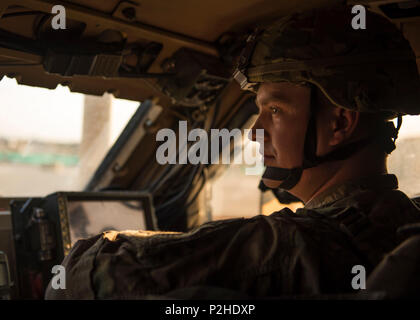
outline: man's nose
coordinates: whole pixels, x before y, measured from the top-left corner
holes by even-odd
[[[259,135],[260,135],[261,135],[261,131],[262,129],[263,136],[263,140],[264,142],[268,140],[268,135],[267,137],[266,131],[262,125],[260,116],[258,117],[253,126],[252,125],[250,132],[249,130],[248,138],[253,141],[261,142],[261,136],[259,136],[258,139],[257,138],[257,129],[261,129],[258,131],[260,131]]]

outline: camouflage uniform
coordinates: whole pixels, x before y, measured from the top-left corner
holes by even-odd
[[[345,183],[331,188],[315,198],[295,213],[286,208],[269,216],[260,215],[249,219],[237,219],[209,222],[187,233],[155,233],[139,231],[110,232],[77,242],[62,264],[66,267],[67,281],[67,290],[47,290],[46,299],[131,299],[152,297],[199,298],[232,298],[278,296],[301,294],[311,295],[353,292],[351,281],[354,276],[351,272],[353,265],[363,265],[368,272],[379,263],[383,256],[401,243],[396,234],[397,228],[410,222],[420,222],[420,210],[405,194],[397,190],[397,178],[393,175],[383,175]]]

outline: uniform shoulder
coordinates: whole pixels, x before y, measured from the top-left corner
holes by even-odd
[[[109,267],[110,263],[122,258],[134,255],[133,265],[137,264],[139,259],[152,255],[156,255],[161,250],[169,246],[173,246],[180,247],[196,239],[202,239],[217,233],[226,233],[238,228],[243,224],[246,223],[246,219],[232,219],[228,220],[216,221],[207,223],[188,232],[153,231],[137,230],[115,231],[107,231],[90,238],[80,240],[75,243],[69,253],[64,259],[61,264],[65,269],[67,286],[66,290],[54,290],[50,283],[46,289],[45,299],[92,299],[96,297],[96,293],[94,289],[94,284],[91,277],[93,271],[97,271],[101,272],[105,269]]]
[[[256,267],[263,261],[270,259],[280,233],[284,245],[293,247],[293,238],[293,225],[281,224],[285,220],[270,216],[259,215],[248,219],[243,218],[208,222],[188,232],[124,231],[109,231],[91,238],[77,242],[63,262],[66,272],[67,288],[64,293],[55,292],[50,285],[46,295],[47,299],[130,298],[153,294],[160,294],[177,288],[186,283],[193,285],[205,284],[208,278],[216,277],[219,271],[224,275],[228,269],[236,268],[245,274]]]

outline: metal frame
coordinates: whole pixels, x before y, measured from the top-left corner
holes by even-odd
[[[132,33],[144,38],[164,43],[170,43],[178,47],[186,47],[209,54],[209,55],[218,56],[218,52],[216,48],[207,42],[191,38],[164,30],[158,28],[145,25],[138,22],[131,22],[131,23],[118,19],[112,16],[95,11],[91,9],[81,7],[64,1],[56,0],[6,0],[7,2],[3,4],[2,9],[0,12],[12,4],[26,7],[35,10],[47,12],[51,12],[52,7],[56,5],[63,5],[66,9],[66,13],[67,17],[89,23],[94,23],[104,25],[109,25],[109,27],[125,32]]]
[[[147,202],[144,207],[146,228],[149,230],[158,230],[157,225],[157,220],[155,214],[152,195],[148,192],[128,191],[110,191],[106,192],[60,192],[51,195],[47,198],[51,198],[54,203],[55,196],[58,207],[58,215],[61,228],[61,238],[63,246],[63,252],[65,257],[70,252],[71,248],[71,240],[69,223],[68,210],[67,212],[68,203],[72,201],[93,201],[97,200],[104,201],[133,200],[139,200]]]

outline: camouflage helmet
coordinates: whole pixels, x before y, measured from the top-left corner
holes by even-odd
[[[349,6],[338,6],[290,15],[279,20],[261,32],[257,30],[249,38],[240,58],[234,77],[244,89],[255,91],[259,83],[287,81],[295,83],[312,84],[319,88],[335,106],[362,112],[382,112],[388,119],[400,114],[420,114],[420,84],[415,55],[408,42],[394,25],[384,17],[366,10],[366,29],[352,29],[352,20],[355,16]]]

